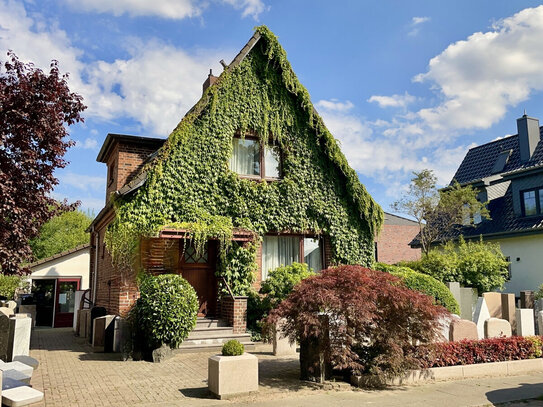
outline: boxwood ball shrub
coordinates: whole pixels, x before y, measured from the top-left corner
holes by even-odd
[[[222,355],[225,356],[238,356],[243,354],[244,352],[244,345],[238,341],[236,340],[229,340],[223,345],[222,350]]]
[[[315,276],[301,281],[287,298],[271,311],[266,321],[268,329],[282,318],[286,320],[284,329],[291,341],[298,340],[301,344],[318,342],[323,349],[324,361],[334,369],[359,374],[371,375],[376,385],[418,366],[418,361],[412,357],[412,343],[428,344],[435,339],[439,327],[438,318],[449,314],[443,307],[435,305],[431,297],[409,289],[399,279],[391,274],[354,265],[329,268]]]
[[[169,345],[172,349],[178,347],[196,325],[197,314],[199,305],[197,295],[193,287],[179,275],[171,274],[165,274],[156,276],[145,276],[140,283],[140,298],[136,304],[139,327],[150,350],[165,344]]]
[[[421,292],[434,298],[436,303],[443,306],[450,312],[456,314],[460,314],[459,304],[445,284],[428,275],[417,272],[407,267],[389,265],[382,263],[375,263],[374,268],[378,270],[390,273],[400,278],[407,288]]]

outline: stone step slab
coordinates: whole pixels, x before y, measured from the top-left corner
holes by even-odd
[[[28,405],[34,403],[40,402],[43,398],[43,393],[37,390],[30,387],[22,386],[24,387],[18,387],[2,391],[2,404],[11,407],[19,407]]]
[[[20,381],[25,383],[25,385],[30,385],[31,376],[25,374],[17,370],[9,369],[11,370],[6,370],[2,372],[2,381],[4,378],[8,378],[13,380]]]
[[[208,352],[215,352],[220,353],[222,349],[222,344],[201,344],[197,345],[186,345],[174,350],[174,353],[187,353]],[[245,348],[245,352],[255,351],[255,343],[248,341],[241,341]]]
[[[28,384],[22,381],[13,379],[9,377],[4,376],[2,379],[2,391],[4,391],[12,388],[19,387],[28,386]]]
[[[226,322],[224,320],[207,318],[197,318],[196,329],[203,328],[227,327],[228,326]]]
[[[22,363],[18,361],[10,362],[4,362],[0,361],[0,371],[15,370],[19,371],[26,375],[31,377],[34,369],[30,366],[26,364]]]
[[[250,334],[230,334],[228,335],[210,335],[205,337],[192,339],[188,339],[183,342],[180,347],[191,345],[219,344],[223,344],[228,341],[233,339],[237,340],[241,342],[246,341],[250,342]]]
[[[32,357],[23,355],[18,355],[13,358],[14,363],[15,362],[19,362],[27,365],[32,367],[35,371],[39,366],[39,361],[36,359]]]
[[[187,339],[190,340],[190,339],[203,338],[211,336],[229,335],[233,334],[233,327],[214,327],[212,328],[197,328],[191,331]]]

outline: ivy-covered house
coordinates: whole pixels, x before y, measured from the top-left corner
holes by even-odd
[[[92,248],[91,273],[92,298],[96,305],[106,307],[109,313],[125,313],[138,297],[137,273],[179,273],[193,285],[199,297],[201,315],[225,317],[238,330],[245,330],[245,294],[260,284],[275,267],[304,261],[317,271],[333,264],[371,264],[374,256],[374,237],[382,223],[383,213],[349,166],[337,143],[312,105],[308,92],[298,81],[277,38],[263,25],[217,78],[210,74],[204,85],[203,96],[185,116],[166,140],[151,138],[109,134],[96,160],[108,165],[107,197],[105,206],[90,226]]]

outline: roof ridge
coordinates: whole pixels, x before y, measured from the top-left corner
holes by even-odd
[[[86,243],[77,246],[71,249],[66,250],[43,259],[41,259],[32,263],[28,264],[27,268],[28,267],[31,268],[48,262],[61,257],[80,251],[87,248],[90,248],[90,243]]]

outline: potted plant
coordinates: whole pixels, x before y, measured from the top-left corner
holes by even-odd
[[[257,356],[244,352],[244,345],[236,340],[229,340],[223,346],[221,355],[216,355],[209,358],[208,363],[208,387],[211,393],[217,398],[222,399],[233,396],[258,391],[258,361]]]

